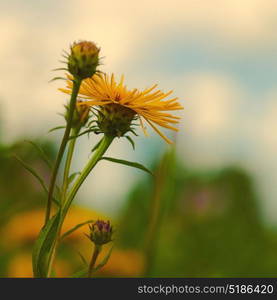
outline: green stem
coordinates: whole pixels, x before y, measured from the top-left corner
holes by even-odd
[[[76,194],[84,181],[94,167],[104,154],[112,142],[114,138],[115,137],[105,135],[102,139],[98,148],[96,149],[94,154],[87,164],[84,168],[80,175],[79,175],[70,191],[66,200],[63,205],[61,217],[59,227],[57,231],[57,235],[55,238],[49,260],[50,260],[47,276],[49,277],[51,273],[53,263],[56,255],[56,251],[58,244],[59,238],[63,223],[65,219],[68,210]]]
[[[63,180],[62,195],[62,202],[63,204],[66,198],[66,194],[68,186],[69,176],[72,159],[74,151],[77,138],[72,138],[69,144],[68,151],[65,164]],[[71,132],[72,132],[72,136],[77,136],[80,130],[79,128],[73,128]]]
[[[99,254],[100,254],[101,250],[101,246],[95,244],[93,254],[89,265],[88,274],[88,278],[91,278],[92,276],[93,270],[97,259]]]
[[[66,214],[68,209],[70,206],[76,194],[84,181],[91,171],[95,166],[104,154],[109,147],[112,142],[114,138],[113,136],[109,136],[105,135],[102,139],[98,148],[96,149],[94,154],[76,180],[72,188],[69,193],[65,204],[63,210],[63,214]]]
[[[76,102],[81,83],[81,80],[75,78],[73,82],[73,86],[72,91],[69,107],[68,118],[66,128],[64,134],[58,153],[52,174],[50,182],[47,203],[45,218],[45,224],[47,223],[50,217],[51,211],[51,207],[53,194],[57,176],[60,164],[67,144],[72,125],[73,116],[76,105]]]

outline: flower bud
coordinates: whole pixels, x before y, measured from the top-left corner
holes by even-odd
[[[76,107],[76,108],[74,111],[72,122],[72,128],[79,128],[79,129],[84,126],[85,126],[89,118],[89,113],[90,109],[88,106],[80,105],[79,104],[83,101],[78,101]],[[66,121],[68,121],[68,117],[69,111],[67,106],[66,105],[66,110],[65,117]]]
[[[97,66],[99,65],[99,53],[100,49],[92,42],[82,41],[77,43],[75,42],[71,47],[71,52],[68,58],[68,70],[73,76],[78,78],[83,79],[93,76],[95,74]]]
[[[89,226],[90,230],[90,234],[89,237],[91,241],[95,243],[95,245],[99,245],[100,246],[104,244],[109,243],[112,239],[113,229],[109,221],[106,222],[102,220],[98,220],[93,224]]]

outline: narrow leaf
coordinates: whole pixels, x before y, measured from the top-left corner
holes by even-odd
[[[90,151],[93,152],[99,147],[101,143],[103,138],[93,147],[94,148]]]
[[[45,192],[48,193],[48,192],[43,180],[33,168],[26,163],[21,159],[18,156],[14,155],[15,159],[19,162],[20,162],[23,167],[28,171],[38,180],[42,187]]]
[[[64,71],[68,71],[67,68],[57,68],[50,70],[53,71],[58,71],[63,70]]]
[[[42,229],[39,234],[39,236],[34,245],[32,260],[33,260],[33,271],[35,277],[42,277],[42,278],[47,276],[47,270],[49,266],[50,261],[50,257],[53,250],[53,245],[55,241],[55,238],[59,229],[60,217],[61,216],[60,211],[55,215],[54,215]]]
[[[32,141],[26,140],[26,142],[30,143],[37,151],[40,155],[40,156],[43,160],[48,166],[51,170],[53,168],[52,164],[44,150],[38,145],[34,142]]]
[[[152,175],[154,174],[151,171],[141,164],[134,162],[127,161],[125,160],[117,159],[109,157],[102,157],[101,159],[107,160],[113,162],[121,164],[132,167],[142,170]]]
[[[106,265],[112,253],[113,247],[114,246],[112,246],[105,257],[104,258],[101,263],[100,263],[94,268],[92,273],[94,273]],[[78,271],[71,276],[73,278],[83,278],[87,276],[88,272],[88,267],[86,267],[79,271]]]
[[[55,127],[49,130],[48,133],[53,132],[53,131],[65,128],[67,126],[59,126]],[[62,114],[62,116],[63,116],[63,115]]]
[[[85,268],[79,271],[78,271],[71,276],[71,278],[82,278],[87,277],[88,271],[88,267],[85,267]]]
[[[86,130],[83,132],[75,136],[70,136],[69,139],[72,139],[77,138],[87,133],[89,133],[93,131],[94,130],[89,129],[87,130]]]
[[[113,248],[113,246],[112,246],[105,257],[104,258],[101,263],[100,263],[94,268],[93,272],[95,272],[100,269],[106,265],[111,255]]]
[[[61,199],[62,195],[60,187],[57,185],[55,185],[55,187],[54,192],[57,199]]]
[[[86,268],[88,265],[88,263],[85,258],[82,254],[82,253],[78,251],[78,253],[82,261]]]
[[[53,79],[49,80],[49,84],[50,83],[57,80],[65,80],[66,82],[67,79],[63,77],[54,77]]]
[[[63,234],[60,238],[60,240],[64,239],[66,237],[81,227],[87,224],[94,222],[94,220],[90,220],[83,222],[75,226]]]
[[[48,189],[47,189],[45,184],[43,180],[35,170],[21,159],[18,156],[14,155],[15,159],[29,172],[37,179],[41,186],[44,192],[48,195]],[[58,202],[54,197],[53,199],[54,203],[59,206],[60,206],[59,200]]]
[[[76,176],[77,175],[81,173],[79,172],[75,172],[73,173],[69,176],[68,181],[69,184],[73,182],[73,181]]]

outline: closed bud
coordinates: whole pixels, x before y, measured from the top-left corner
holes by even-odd
[[[90,109],[88,106],[80,105],[79,104],[83,101],[78,101],[76,107],[76,109],[74,110],[72,122],[72,128],[79,128],[79,129],[84,126],[85,126],[89,118],[89,113]],[[69,111],[67,106],[66,105],[66,110],[65,117],[66,121],[68,121],[68,117]]]
[[[109,221],[106,222],[102,220],[99,220],[89,226],[90,230],[90,232],[89,239],[96,245],[100,246],[110,242],[112,239],[113,229]]]
[[[75,42],[71,47],[71,52],[68,58],[68,71],[75,77],[80,79],[84,79],[90,77],[94,75],[99,64],[99,53],[100,49],[92,42],[82,41],[77,43]]]

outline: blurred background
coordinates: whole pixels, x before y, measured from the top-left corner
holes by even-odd
[[[102,161],[81,189],[65,225],[67,229],[83,221],[100,217],[112,220],[116,228],[115,246],[110,261],[97,276],[242,277],[276,277],[277,269],[277,158],[277,117],[276,57],[277,5],[276,0],[212,0],[208,1],[178,0],[167,1],[145,0],[138,1],[48,0],[11,0],[0,3],[0,31],[2,42],[0,50],[0,231],[0,277],[31,276],[31,248],[43,221],[45,196],[34,178],[13,158],[14,153],[33,166],[48,182],[50,173],[39,157],[37,151],[27,140],[36,141],[54,161],[62,132],[47,133],[49,129],[63,124],[64,120],[58,113],[62,113],[67,97],[56,89],[65,85],[63,81],[49,82],[53,77],[64,75],[50,70],[63,66],[59,61],[63,50],[67,50],[73,41],[83,39],[95,41],[100,46],[103,64],[101,70],[120,76],[124,74],[129,87],[143,88],[156,83],[165,91],[173,89],[184,108],[175,147],[169,147],[153,132],[147,138],[140,132],[134,152],[126,140],[117,140],[109,151],[109,156],[140,162],[156,172],[157,180],[139,171]],[[82,264],[79,253],[89,258],[91,246],[83,234],[88,229],[83,227],[64,241],[57,264],[57,276],[68,276],[79,269]],[[75,172],[82,168],[97,137],[81,137],[74,164]]]

